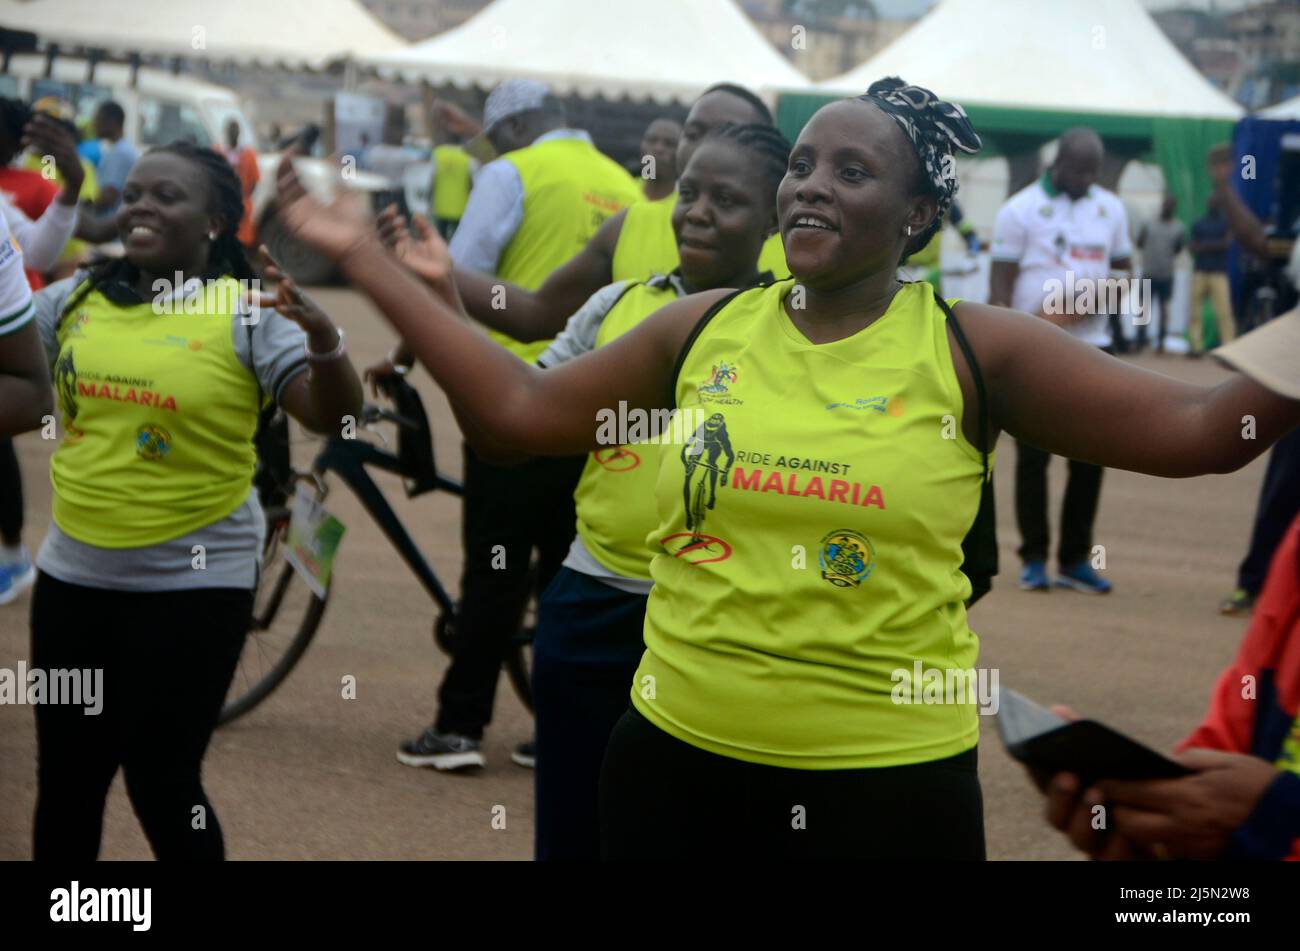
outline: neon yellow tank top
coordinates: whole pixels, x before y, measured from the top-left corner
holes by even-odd
[[[673,448],[660,446],[657,441],[605,447],[590,454],[575,492],[578,533],[591,555],[607,568],[626,577],[649,580],[653,550],[647,545],[647,537],[658,524],[655,491],[661,452]],[[629,286],[603,320],[595,344],[600,347],[634,328],[643,320],[678,297],[673,285],[666,280],[653,284],[639,283]],[[628,421],[627,432],[635,437],[636,419]],[[671,426],[661,431],[671,436]]]
[[[892,700],[901,675],[927,671],[967,671],[976,663],[978,640],[969,628],[963,602],[972,588],[961,570],[961,545],[978,509],[982,471],[981,454],[961,435],[962,402],[943,317],[927,284],[904,285],[883,317],[850,338],[813,345],[794,326],[781,303],[795,284],[786,281],[743,292],[722,308],[691,346],[675,384],[678,410],[705,416],[690,440],[676,452],[663,452],[657,485],[660,553],[653,559],[643,658],[631,691],[635,707],[661,729],[692,745],[732,758],[785,767],[815,769],[882,767],[936,760],[975,746],[979,728],[975,703],[901,704]]]
[[[655,273],[669,273],[680,264],[672,217],[679,195],[675,190],[671,196],[656,202],[640,202],[630,207],[625,216],[611,263],[612,281],[642,281]],[[758,271],[770,271],[778,281],[791,277],[779,233],[771,236],[764,245],[758,261]]]
[[[62,320],[58,333],[59,351],[53,373],[63,419],[64,436],[51,461],[54,520],[62,531],[81,542],[105,548],[146,547],[176,538],[228,516],[244,502],[251,489],[256,459],[253,443],[259,412],[259,390],[255,378],[235,354],[231,330],[239,284],[231,278],[210,282],[191,308],[176,300],[176,314],[155,315],[152,303],[118,307],[95,290]]]
[[[638,200],[638,188],[623,168],[583,139],[561,138],[540,142],[502,156],[518,170],[524,190],[524,215],[520,227],[505,248],[498,264],[498,276],[529,291],[540,287],[549,275],[584,248],[605,220]],[[494,330],[488,335],[529,363],[535,362],[552,341],[546,340],[523,343]]]

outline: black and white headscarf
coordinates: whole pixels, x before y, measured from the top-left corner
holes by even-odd
[[[956,196],[958,184],[952,157],[956,150],[973,155],[981,149],[982,143],[961,106],[939,99],[930,89],[908,84],[898,77],[889,77],[874,82],[860,99],[872,103],[894,118],[907,136],[939,200],[937,219],[941,219]]]

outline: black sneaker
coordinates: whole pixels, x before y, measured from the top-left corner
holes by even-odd
[[[519,744],[511,754],[512,761],[518,765],[527,768],[535,768],[536,762],[536,746],[535,739],[524,743]]]
[[[397,754],[398,761],[408,766],[421,767],[432,767],[439,770],[456,770],[472,767],[485,767],[485,759],[481,752],[481,741],[455,734],[439,734],[431,726],[417,739],[402,743]]]

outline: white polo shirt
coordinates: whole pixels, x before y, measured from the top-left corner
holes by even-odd
[[[1047,282],[1059,282],[1066,290],[1083,282],[1106,280],[1111,270],[1111,262],[1131,256],[1132,249],[1126,212],[1117,195],[1094,184],[1083,198],[1075,200],[1053,188],[1047,173],[1042,178],[1013,195],[1002,207],[997,216],[991,244],[992,259],[1020,265],[1013,292],[1012,308],[1032,314],[1040,314],[1054,287]],[[1111,344],[1105,315],[1070,315],[1065,328],[1077,337],[1098,347]]]
[[[23,255],[6,222],[4,216],[0,214],[0,336],[5,336],[18,330],[32,321],[34,312],[31,292],[24,269]]]

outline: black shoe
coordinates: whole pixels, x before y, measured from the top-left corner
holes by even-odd
[[[512,761],[518,765],[527,768],[535,768],[536,762],[536,739],[523,743],[519,744],[511,754]]]
[[[480,750],[480,741],[456,734],[439,734],[431,727],[418,738],[402,743],[397,754],[398,761],[408,766],[421,767],[432,767],[439,770],[453,770],[485,766],[485,759]]]

